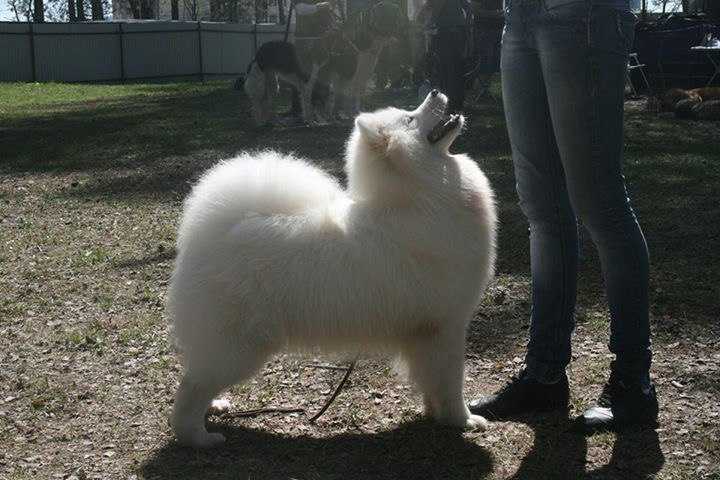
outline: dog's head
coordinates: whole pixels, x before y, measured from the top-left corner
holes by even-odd
[[[448,100],[445,95],[437,91],[432,91],[418,108],[412,111],[388,108],[371,113],[363,113],[356,118],[355,127],[348,144],[346,160],[346,168],[350,193],[361,198],[383,197],[382,200],[398,200],[406,197],[414,190],[426,188],[442,176],[440,171],[444,166],[444,161],[449,155],[448,149],[463,129],[465,118],[460,115],[446,115]]]

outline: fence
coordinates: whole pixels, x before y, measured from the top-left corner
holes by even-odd
[[[284,38],[285,27],[281,25],[262,25],[201,22],[153,21],[147,22],[57,23],[0,23],[0,81],[61,81],[68,82],[91,81],[119,81],[190,76],[203,78],[211,76],[234,76],[245,71],[257,47],[266,41]]]

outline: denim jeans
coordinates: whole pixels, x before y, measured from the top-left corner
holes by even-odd
[[[529,223],[532,284],[532,307],[530,335],[526,360],[527,373],[542,381],[552,382],[561,375],[571,358],[571,335],[574,328],[578,259],[578,218],[588,231],[599,252],[610,311],[611,328],[610,349],[617,357],[614,367],[622,375],[647,378],[651,359],[648,313],[648,254],[645,240],[630,203],[622,174],[623,140],[623,100],[627,54],[633,43],[635,16],[628,10],[600,4],[591,0],[506,0],[501,64],[503,96],[520,206]]]

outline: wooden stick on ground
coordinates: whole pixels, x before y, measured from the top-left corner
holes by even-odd
[[[300,408],[287,408],[280,407],[276,408],[264,408],[249,410],[242,411],[231,413],[226,413],[222,416],[239,417],[250,417],[259,415],[263,414],[274,413],[281,413],[285,414],[292,413],[304,413],[306,409]]]
[[[333,393],[318,412],[308,422],[313,423],[322,416],[339,394],[353,370],[357,361],[357,357],[346,367],[342,367],[333,365],[319,364],[312,364],[304,365],[309,367],[336,370],[344,370],[345,374]],[[263,408],[250,410],[240,411],[232,413],[223,413],[222,416],[239,417],[250,417],[272,413],[281,413],[285,414],[292,413],[304,413],[306,409],[300,408],[290,408],[278,407],[276,408]]]
[[[312,363],[308,363],[303,365],[304,367],[317,369],[338,370],[343,371],[347,371],[348,367],[349,366],[341,366],[329,364]]]
[[[326,402],[323,406],[308,422],[313,423],[319,418],[320,418],[329,407],[338,395],[342,389],[348,379],[354,368],[357,361],[357,356],[349,365],[346,369],[345,374],[332,395]]]

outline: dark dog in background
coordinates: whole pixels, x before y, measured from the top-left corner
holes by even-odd
[[[310,93],[307,87],[310,82],[310,77],[301,66],[298,57],[295,47],[292,43],[281,41],[271,41],[263,44],[258,51],[248,70],[243,87],[251,102],[253,117],[257,125],[263,125],[272,122],[273,118],[271,103],[272,96],[277,94],[279,90],[278,78],[294,86],[300,93],[303,120],[307,122],[310,118]]]
[[[300,63],[295,45],[289,42],[279,41],[270,41],[261,46],[249,68],[243,87],[251,102],[255,122],[259,125],[270,124],[273,120],[271,101],[273,95],[277,95],[279,90],[278,79],[282,79],[296,88],[300,98],[301,114],[304,122],[329,121],[336,115],[336,106],[345,107],[353,115],[359,112],[360,98],[364,93],[371,78],[381,51],[393,38],[388,36],[362,37],[358,40],[357,45],[350,40],[339,30],[328,34],[315,44],[311,52],[309,70],[305,70]]]

